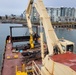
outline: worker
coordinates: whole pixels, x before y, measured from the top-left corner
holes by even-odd
[[[35,43],[39,43],[38,40],[40,37],[35,31],[35,34],[33,35],[35,42]]]
[[[8,35],[6,39],[6,43],[11,43],[11,37]]]

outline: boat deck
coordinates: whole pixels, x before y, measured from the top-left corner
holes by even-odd
[[[18,66],[18,70],[21,71],[22,71],[22,67],[21,69],[23,63],[24,63],[23,61],[23,57],[20,52],[16,53],[12,53],[12,44],[10,43],[11,44],[7,44],[5,50],[4,57],[3,55],[4,59],[3,57],[3,63],[2,68],[1,75],[16,75],[16,66]],[[55,55],[51,57],[50,58],[54,60],[54,61],[68,66],[74,70],[75,72],[76,70],[76,54],[69,52],[67,52],[67,53]],[[34,61],[36,62],[39,67],[39,68],[43,65],[38,65],[38,64],[42,64],[40,59],[40,61],[36,60],[38,61]],[[16,57],[17,56],[19,57]]]
[[[39,64],[39,62],[38,62],[40,59],[40,57],[38,57],[39,55],[38,53],[35,57],[35,58],[34,57],[30,59],[28,58],[30,60],[27,64],[26,61],[28,61],[24,58],[26,57],[22,55],[22,53],[18,52],[14,52],[13,54],[12,48],[13,48],[11,43],[7,43],[9,44],[6,44],[6,46],[3,56],[4,54],[3,58],[3,62],[1,71],[1,75],[16,75],[16,65],[18,67],[18,71],[24,71],[22,69],[22,65],[26,63],[27,70],[29,68],[31,68],[32,62],[32,60],[36,60]],[[34,49],[29,49],[24,51],[24,53],[28,52],[32,52],[30,53],[35,52],[35,55],[37,51],[39,54],[40,49],[41,48],[36,48]],[[46,53],[46,48],[45,51]],[[37,56],[37,59],[35,59],[36,58]],[[25,56],[27,57],[29,56]],[[31,56],[31,55],[30,54],[30,56]],[[38,60],[38,59],[39,59],[39,60]]]
[[[3,61],[4,61],[2,67],[3,67],[2,70],[1,75],[16,75],[16,66],[17,66],[21,67],[22,63],[22,55],[19,53],[12,53],[11,47],[12,49],[12,44],[8,44],[7,43],[6,48]],[[21,70],[21,68],[17,68],[20,70]],[[18,58],[14,57],[17,56],[18,56]]]
[[[69,52],[66,53],[57,55],[52,56],[52,59],[56,62],[63,64],[70,67],[71,68],[75,71],[76,71],[76,54]]]

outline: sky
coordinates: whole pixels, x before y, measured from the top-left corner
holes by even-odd
[[[16,15],[20,15],[22,12],[23,14],[23,12],[26,8],[28,4],[28,0],[0,0],[0,15],[9,15],[13,14]],[[45,6],[54,7],[62,7],[60,6],[69,7],[75,7],[76,9],[76,0],[43,0],[43,1],[45,5]]]

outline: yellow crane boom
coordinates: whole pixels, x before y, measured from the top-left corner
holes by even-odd
[[[34,64],[33,69],[35,69],[34,72],[35,72],[34,75],[65,75],[63,74],[68,75],[76,75],[76,72],[69,67],[59,63],[55,62],[52,60],[50,55],[53,55],[54,53],[53,54],[55,47],[61,52],[59,53],[63,53],[64,52],[61,45],[62,43],[63,47],[69,47],[66,49],[73,48],[73,43],[65,40],[63,39],[61,39],[61,41],[58,39],[55,33],[51,23],[49,15],[48,15],[45,7],[42,0],[36,0],[33,5],[33,1],[35,0],[29,0],[29,2],[26,12],[26,17],[29,29],[31,36],[33,34],[32,25],[30,18],[31,10],[32,10],[32,6],[34,5],[40,16],[40,20],[44,28],[46,39],[48,48],[49,54],[48,53],[45,57],[42,55],[43,60],[42,61],[43,65],[39,66],[38,64],[38,67],[34,61]],[[42,53],[44,53],[43,50]]]
[[[57,46],[61,54],[62,52],[63,54],[63,51],[59,41],[55,33],[51,23],[49,15],[48,15],[45,7],[42,1],[43,0],[37,0],[34,4],[34,5],[40,16],[40,19],[43,25],[46,37],[47,43],[48,48],[50,56],[51,55],[53,55],[54,46],[55,48]],[[29,30],[31,35],[33,34],[32,25],[30,18],[30,14],[32,9],[33,3],[34,0],[29,0],[29,2],[28,6],[26,10],[26,17],[28,25]]]

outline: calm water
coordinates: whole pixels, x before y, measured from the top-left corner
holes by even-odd
[[[17,26],[17,24],[0,24],[0,60],[1,60],[2,56],[5,46],[5,40],[8,34],[9,36],[10,33],[10,26]],[[56,33],[58,37],[58,38],[62,38],[63,37],[68,40],[73,41],[76,45],[76,30],[72,30],[62,29],[55,29]],[[25,35],[28,31],[28,29],[26,28],[19,29],[21,28],[19,28],[15,29],[14,27],[13,31],[13,35]],[[1,65],[1,61],[0,61],[0,65]],[[18,25],[19,25],[19,24],[18,23]],[[20,24],[20,26],[21,26],[21,25]],[[75,52],[76,52],[76,51],[75,50]]]

